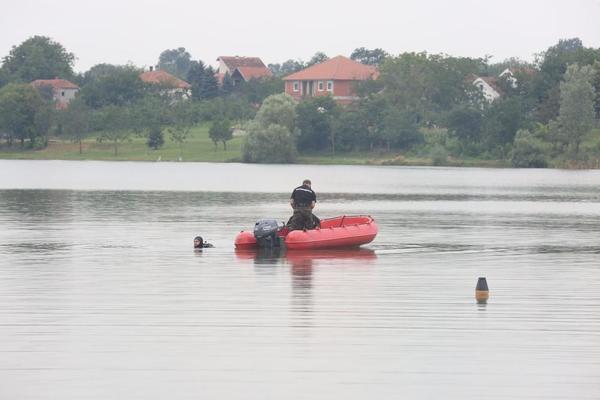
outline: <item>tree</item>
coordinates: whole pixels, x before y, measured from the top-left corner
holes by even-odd
[[[87,71],[80,75],[79,75],[78,79],[80,86],[85,86],[91,83],[97,82],[99,80],[116,74],[123,69],[123,66],[113,65],[114,64],[101,63],[93,66]]]
[[[333,135],[332,135],[335,139],[335,148],[343,151],[358,150],[368,145],[368,132],[367,119],[362,111],[349,109],[351,110],[344,110],[334,121],[332,125]]]
[[[63,134],[70,138],[75,142],[79,144],[79,153],[82,154],[82,142],[85,137],[90,134],[93,128],[92,121],[92,111],[81,98],[76,98],[70,102],[68,107],[64,110],[60,111],[58,119]]]
[[[562,134],[568,138],[569,144],[575,156],[578,155],[580,144],[584,136],[592,129],[595,115],[594,106],[595,93],[594,88],[591,83],[593,75],[593,71],[591,66],[581,66],[574,64],[568,67],[564,76],[564,81],[560,83],[560,107],[558,119],[559,127]]]
[[[230,74],[228,73],[227,72],[223,78],[223,81],[220,88],[220,92],[222,95],[227,96],[231,94],[234,90],[234,82]]]
[[[114,155],[118,156],[118,148],[119,144],[129,139],[131,134],[131,112],[129,108],[110,105],[100,110],[101,120],[100,122],[102,130],[98,139],[99,142],[107,141],[112,142],[114,149]]]
[[[158,126],[153,126],[149,128],[149,132],[147,138],[147,146],[154,150],[157,150],[164,145],[164,135],[161,128]]]
[[[79,95],[89,107],[97,109],[111,105],[120,106],[127,106],[141,99],[145,94],[146,90],[146,86],[139,77],[141,71],[136,68],[131,66],[117,66],[106,74],[99,74],[97,78],[93,78],[89,83],[80,90]]]
[[[39,93],[30,84],[9,84],[0,89],[0,128],[8,134],[9,145],[12,145],[13,138],[21,141],[21,147],[24,147],[24,141],[28,138],[32,147],[36,138],[45,136],[50,124],[50,108],[49,104],[45,103]]]
[[[189,133],[194,126],[199,123],[200,117],[198,107],[194,102],[188,101],[182,101],[173,105],[171,109],[171,125],[168,129],[172,141],[178,143],[179,147],[179,158],[182,159],[183,145],[187,139]]]
[[[536,99],[537,107],[536,117],[538,121],[545,123],[552,119],[556,118],[559,112],[560,102],[560,96],[559,83],[562,79],[567,69],[568,65],[576,63],[581,66],[593,64],[596,60],[600,60],[600,49],[588,48],[584,47],[582,41],[578,38],[573,38],[569,39],[561,39],[557,44],[550,47],[544,52],[538,55],[539,72],[536,77],[532,89],[532,96]]]
[[[350,58],[361,63],[369,65],[381,65],[389,55],[388,53],[383,50],[379,48],[374,49],[370,50],[364,47],[360,47],[355,49],[352,53]]]
[[[269,64],[268,66],[272,72],[275,77],[283,77],[291,74],[301,70],[308,66],[301,60],[296,60],[290,59],[280,64]]]
[[[424,141],[423,135],[418,131],[418,127],[415,115],[411,112],[407,110],[402,110],[395,108],[389,108],[384,116],[383,123],[383,137],[386,143],[389,152],[392,146],[407,150],[411,148],[413,145],[421,143]]]
[[[224,151],[226,150],[226,142],[232,138],[232,131],[230,123],[228,120],[218,120],[214,121],[209,129],[209,136],[213,142],[215,147],[215,152],[217,149],[217,143],[222,141],[223,145]]]
[[[67,51],[61,44],[43,36],[33,36],[22,43],[18,46],[13,46],[8,56],[3,59],[2,68],[11,81],[20,82],[30,82],[37,79],[52,79],[58,77],[69,78],[74,74],[72,69],[75,58],[74,54]]]
[[[278,77],[263,77],[265,78],[251,79],[246,82],[241,82],[236,86],[238,94],[244,97],[249,103],[256,104],[261,104],[268,96],[284,92],[284,83],[282,79]]]
[[[313,65],[319,64],[328,60],[329,60],[329,58],[325,53],[321,52],[316,52],[306,65],[306,67],[309,67]]]
[[[485,111],[482,128],[484,140],[488,150],[499,151],[499,155],[503,157],[507,156],[507,146],[513,143],[516,133],[524,124],[524,119],[523,108],[519,98],[499,98],[493,102],[491,106]]]
[[[146,135],[148,146],[156,150],[164,144],[164,128],[171,123],[170,106],[170,101],[168,97],[148,95],[139,101],[131,108],[129,117],[131,124],[131,128],[139,135]]]
[[[295,109],[296,103],[289,95],[283,94],[268,96],[252,122],[248,125],[248,134],[242,148],[242,155],[245,162],[269,163],[288,162],[292,162],[295,158],[296,150],[294,140],[296,114]]]
[[[248,134],[242,148],[242,153],[244,162],[257,163],[288,163],[295,161],[295,149],[294,140],[292,134],[286,127],[276,124],[271,124],[265,127],[254,121],[248,125]]]
[[[195,100],[202,100],[214,98],[219,95],[219,88],[218,83],[215,77],[215,73],[211,66],[206,67],[204,63],[200,60],[196,61],[192,61],[187,76],[187,80],[192,87],[192,98]]]
[[[264,127],[274,124],[282,126],[288,129],[289,132],[294,132],[296,127],[296,103],[291,96],[284,94],[276,94],[268,97],[263,103],[254,120]]]
[[[478,142],[481,136],[482,120],[482,114],[480,109],[463,105],[456,108],[449,113],[446,121],[446,125],[450,134],[458,139],[463,143],[474,142]]]
[[[170,49],[163,51],[160,55],[158,64],[159,68],[165,70],[174,75],[182,79],[186,79],[192,63],[190,53],[187,52],[185,48],[181,47],[176,49]]]
[[[339,113],[339,108],[334,99],[330,96],[316,96],[301,102],[296,106],[297,121],[296,125],[300,131],[297,140],[297,146],[300,151],[307,151],[314,150],[321,151],[330,147],[335,153],[335,133],[332,129],[332,123]]]
[[[520,130],[516,133],[511,156],[511,165],[518,168],[543,168],[547,167],[546,154],[545,146],[542,141],[536,138],[527,130]]]

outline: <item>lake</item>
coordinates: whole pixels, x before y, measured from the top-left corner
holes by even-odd
[[[586,171],[411,167],[272,165],[47,161],[0,161],[0,399],[390,399],[600,399],[600,170]],[[251,228],[258,218],[271,217],[283,222],[292,214],[288,202],[291,190],[309,177],[319,199],[315,213],[322,218],[346,214],[368,214],[374,217],[380,229],[376,240],[360,249],[302,253],[236,252],[232,243],[237,231]],[[491,294],[487,304],[477,304],[474,297],[478,277],[486,277]],[[194,253],[191,239],[199,234],[216,247]]]

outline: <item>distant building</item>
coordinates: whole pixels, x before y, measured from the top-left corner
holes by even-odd
[[[474,75],[470,75],[469,79],[473,85],[479,88],[485,99],[489,103],[491,103],[498,98],[502,96],[502,90],[498,87],[497,82],[497,78],[493,77],[481,77]]]
[[[66,109],[70,101],[74,99],[80,88],[75,84],[67,80],[55,78],[57,79],[41,80],[36,80],[30,83],[33,87],[39,90],[45,88],[51,90],[53,99],[57,109]]]
[[[294,73],[283,78],[285,82],[285,92],[296,99],[300,99],[309,97],[331,95],[339,104],[349,104],[359,99],[354,90],[354,84],[357,82],[378,78],[378,71],[375,66],[363,64],[343,56],[337,56],[322,63],[314,65],[303,70]]]
[[[188,83],[163,70],[154,69],[152,66],[150,70],[140,74],[140,78],[143,82],[160,86],[164,91],[175,99],[188,99],[191,95],[191,85]]]
[[[230,75],[233,81],[234,85],[242,82],[246,82],[252,79],[264,78],[273,76],[271,70],[267,67],[265,65],[260,58],[255,57],[225,56],[221,56],[217,58],[219,66],[215,76],[221,85],[226,74]]]

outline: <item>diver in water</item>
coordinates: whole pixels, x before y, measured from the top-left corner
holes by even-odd
[[[211,244],[207,242],[205,242],[201,236],[196,236],[194,239],[194,249],[212,248],[215,247]]]

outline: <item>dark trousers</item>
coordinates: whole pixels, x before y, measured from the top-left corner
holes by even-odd
[[[315,222],[313,216],[311,207],[295,207],[293,215],[288,222],[288,230],[294,230],[315,229]]]

